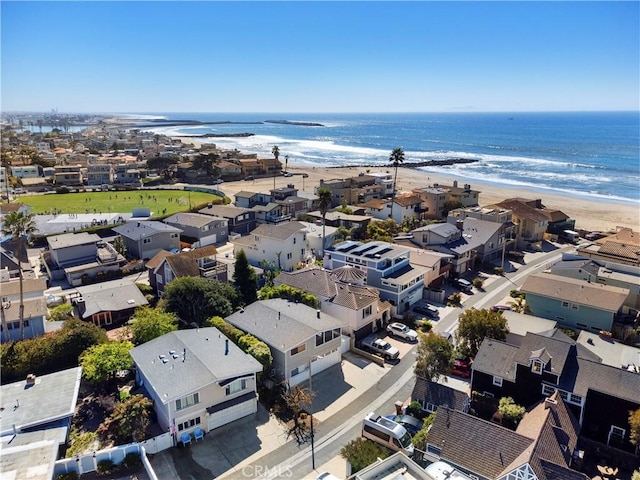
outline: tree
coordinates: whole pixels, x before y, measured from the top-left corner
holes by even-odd
[[[359,437],[343,446],[340,452],[340,455],[351,464],[352,473],[355,473],[377,461],[378,458],[383,459],[389,457],[389,451],[384,447],[365,438]]]
[[[514,430],[515,430],[518,424],[524,415],[526,408],[515,403],[512,397],[503,397],[499,400],[498,411],[503,416],[503,425]]]
[[[245,252],[241,249],[236,255],[235,268],[233,278],[235,285],[238,290],[241,302],[245,305],[253,303],[257,298],[257,281],[254,269],[249,264]]]
[[[273,154],[275,159],[278,160],[280,153],[279,148],[276,144],[272,149],[272,154]]]
[[[395,169],[394,182],[394,188],[392,194],[392,199],[390,213],[390,218],[394,219],[393,218],[393,206],[396,194],[397,188],[397,174],[398,168],[404,161],[404,153],[403,149],[398,147],[393,150],[390,155],[389,160],[391,164]]]
[[[127,248],[121,236],[117,236],[113,241],[112,245],[116,252],[120,254],[121,255],[126,257],[127,252]]]
[[[2,234],[9,235],[17,242],[17,251],[16,258],[18,259],[19,281],[19,312],[20,338],[24,341],[24,309],[23,274],[21,258],[24,250],[26,252],[26,237],[30,236],[37,230],[35,222],[32,215],[25,215],[23,212],[18,211],[8,213],[4,218],[2,226]],[[5,338],[8,338],[8,331],[4,331]],[[7,326],[3,324],[3,329]]]
[[[445,338],[432,332],[425,334],[419,331],[419,341],[416,356],[416,362],[414,368],[415,375],[432,381],[438,381],[440,377],[448,374],[453,366],[454,354],[454,349],[450,342]]]
[[[208,154],[202,154],[195,158],[193,162],[192,166],[194,170],[204,170],[208,176],[214,177],[219,175],[219,168],[215,165],[219,160],[219,155],[214,153]]]
[[[288,389],[282,393],[282,397],[285,403],[292,413],[293,423],[287,432],[288,436],[293,435],[299,444],[305,443],[308,437],[308,430],[310,427],[301,414],[311,405],[313,393],[310,389],[296,384],[294,387]]]
[[[429,430],[435,419],[436,413],[434,412],[425,418],[423,422],[423,426],[420,431],[417,432],[413,439],[414,448],[419,450],[426,451]]]
[[[513,301],[508,302],[508,306],[510,306],[514,312],[519,313],[528,313],[529,309],[527,305],[524,297],[515,297]]]
[[[366,234],[368,239],[375,240],[386,241],[391,243],[393,241],[393,237],[401,231],[401,227],[392,219],[390,218],[385,220],[374,220],[368,223]]]
[[[331,206],[332,200],[332,195],[330,190],[325,188],[319,188],[317,192],[319,199],[319,210],[321,214],[322,218],[322,242],[321,259],[324,255],[325,237],[325,222],[326,214]]]
[[[180,160],[177,155],[165,155],[161,156],[157,155],[159,156],[152,157],[147,160],[147,167],[151,170],[157,170],[168,180],[171,176],[171,171],[174,166],[178,164]]]
[[[93,383],[100,383],[105,382],[113,378],[118,371],[131,369],[133,366],[133,360],[129,352],[134,346],[130,341],[121,341],[119,342],[110,342],[104,343],[90,347],[80,355],[80,363],[83,369],[82,373],[86,379]]]
[[[486,336],[495,340],[504,341],[508,332],[507,321],[503,316],[501,310],[495,311],[471,308],[463,312],[459,317],[459,326],[456,334],[457,344],[460,350],[471,357],[475,357],[481,344]]]
[[[175,313],[184,325],[202,327],[207,319],[213,316],[225,317],[231,314],[238,304],[238,294],[234,287],[229,284],[201,277],[186,276],[177,278],[167,285],[162,295],[159,306],[169,312]]]
[[[175,314],[156,308],[143,307],[137,309],[130,321],[131,330],[133,335],[133,344],[138,345],[147,342],[170,332],[177,330],[177,318]]]
[[[146,430],[150,423],[149,416],[153,404],[149,399],[140,394],[129,397],[124,401],[116,404],[112,413],[98,428],[97,433],[113,439],[116,445],[129,443],[133,439],[139,442],[145,439]]]
[[[450,211],[460,208],[463,208],[464,206],[461,202],[457,201],[450,200],[445,202],[444,203],[441,210],[443,217],[446,217]]]
[[[638,446],[640,442],[640,408],[633,411],[629,411],[629,420],[628,418],[630,429],[630,441],[633,445]]]
[[[63,321],[69,319],[73,314],[74,309],[72,305],[68,303],[63,303],[49,309],[49,313],[47,319],[50,321]]]

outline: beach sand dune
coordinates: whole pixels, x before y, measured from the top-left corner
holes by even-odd
[[[410,191],[414,188],[428,186],[437,183],[441,185],[450,185],[457,179],[458,185],[471,184],[472,189],[480,191],[479,202],[481,206],[494,204],[506,199],[517,197],[531,199],[541,199],[544,206],[551,209],[558,209],[576,220],[576,228],[594,231],[612,231],[619,227],[629,227],[636,231],[640,231],[640,206],[604,200],[593,200],[586,198],[556,193],[543,193],[526,188],[504,187],[479,183],[462,177],[448,176],[424,172],[419,169],[398,168],[397,184],[398,192]],[[360,173],[373,172],[394,172],[392,167],[369,168],[351,167],[334,168],[314,167],[289,161],[287,170],[295,175],[291,177],[275,177],[275,185],[277,189],[292,184],[301,191],[312,193],[322,180],[341,179],[356,176]],[[274,177],[249,181],[227,182],[222,185],[222,190],[233,199],[234,194],[242,190],[266,192],[274,187]],[[182,141],[187,144],[200,145],[194,139],[183,137]],[[301,178],[304,173],[308,174],[308,178]]]

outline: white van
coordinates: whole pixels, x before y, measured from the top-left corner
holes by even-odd
[[[411,436],[403,426],[389,419],[371,412],[367,415],[363,421],[362,430],[362,436],[395,451],[401,451],[409,456],[413,455],[414,449]]]

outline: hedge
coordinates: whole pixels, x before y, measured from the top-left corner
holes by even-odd
[[[264,366],[263,371],[267,371],[272,365],[273,359],[268,345],[258,339],[252,335],[244,332],[230,324],[220,317],[213,317],[208,320],[208,325],[218,329],[244,352],[252,356]]]

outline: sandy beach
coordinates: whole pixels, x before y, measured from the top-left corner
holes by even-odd
[[[530,189],[523,188],[503,187],[479,183],[460,177],[440,175],[402,167],[398,171],[398,192],[410,191],[414,188],[428,186],[437,183],[450,186],[455,179],[461,187],[465,183],[471,184],[472,189],[480,191],[479,202],[481,206],[493,204],[508,198],[518,197],[533,199],[540,198],[546,207],[560,210],[576,220],[576,228],[594,231],[611,231],[620,226],[629,227],[636,231],[640,231],[640,206],[621,203],[592,200],[580,197],[535,191]],[[295,175],[291,177],[276,177],[275,182],[276,188],[283,187],[289,184],[293,184],[302,191],[312,193],[321,180],[340,179],[355,176],[368,169],[356,167],[326,168],[322,167],[314,167],[293,162],[289,160],[288,170]],[[270,177],[252,181],[226,182],[221,189],[231,198],[240,190],[267,191],[274,187],[274,178]],[[369,168],[369,172],[393,172],[392,168],[383,166],[378,168]],[[180,137],[184,143],[200,146],[196,138]],[[308,178],[302,178],[303,173],[308,174]]]

